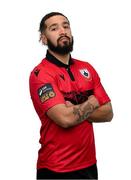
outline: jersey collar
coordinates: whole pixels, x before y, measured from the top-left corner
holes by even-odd
[[[72,57],[71,59],[71,55],[70,54],[69,65],[63,63],[55,57],[47,50],[46,59],[50,62],[60,67],[63,67],[68,68],[70,65],[74,63]]]

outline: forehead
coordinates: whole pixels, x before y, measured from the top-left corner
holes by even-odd
[[[53,24],[58,24],[67,23],[65,22],[69,23],[69,22],[66,17],[60,15],[56,15],[54,16],[53,16],[49,18],[45,21],[46,26],[48,27],[52,25]]]

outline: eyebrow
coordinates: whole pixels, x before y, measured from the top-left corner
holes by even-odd
[[[50,24],[49,28],[50,30],[53,26],[57,26],[57,23],[55,23],[51,25]]]
[[[67,24],[69,25],[71,24],[67,21],[64,21],[63,24]]]
[[[53,26],[57,26],[59,24],[55,23],[51,25],[50,24],[49,28],[50,30]],[[66,24],[70,25],[71,24],[67,21],[65,21],[61,24],[65,25]]]

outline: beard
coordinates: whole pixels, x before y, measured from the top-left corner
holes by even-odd
[[[59,38],[58,38],[57,42],[57,46],[55,46],[48,38],[47,41],[47,45],[50,50],[61,55],[65,55],[73,51],[73,46],[74,40],[73,42],[73,38],[72,36],[72,40],[67,36],[63,36]],[[64,41],[62,46],[59,42],[63,37],[65,37],[70,41]]]

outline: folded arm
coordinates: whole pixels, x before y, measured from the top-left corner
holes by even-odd
[[[64,128],[68,128],[76,125],[79,124],[85,120],[87,120],[90,122],[110,122],[113,117],[113,113],[111,103],[109,102],[101,106],[100,107],[98,101],[93,95],[89,97],[88,100],[81,104],[77,105],[73,105],[72,103],[64,104],[60,104],[56,105],[48,110],[47,114],[55,123]]]
[[[74,105],[70,103],[70,105],[64,104],[59,104],[54,106],[48,110],[47,115],[57,124],[62,127],[66,128],[74,126],[82,122],[88,118],[99,106],[98,100],[94,97],[96,96],[91,96],[88,100],[83,103],[78,105]]]
[[[111,121],[113,117],[113,113],[112,106],[110,102],[107,103],[103,105],[98,108],[91,114],[90,115],[88,118],[88,121],[91,122],[97,122],[95,123],[100,122],[110,122]]]

